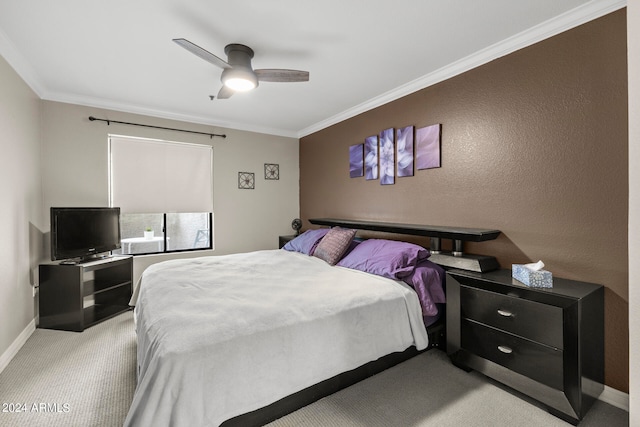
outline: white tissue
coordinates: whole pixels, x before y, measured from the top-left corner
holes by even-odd
[[[541,260],[536,263],[525,264],[524,267],[534,271],[539,271],[543,269],[545,265]]]

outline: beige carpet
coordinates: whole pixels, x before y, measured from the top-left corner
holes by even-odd
[[[121,426],[130,405],[135,387],[136,347],[132,313],[128,312],[79,333],[37,329],[24,346],[0,375],[0,403],[22,408],[27,412],[0,412],[0,426],[32,427],[49,426],[81,427],[98,426]],[[271,427],[305,426],[330,427],[480,426],[549,427],[569,425],[476,373],[467,373],[451,365],[443,351],[432,350],[271,423]],[[584,427],[628,427],[628,413],[598,401],[579,426]]]
[[[269,427],[291,427],[295,426],[316,427],[386,427],[390,426],[443,427],[480,426],[495,427],[567,427],[571,425],[506,390],[479,374],[466,372],[453,366],[443,351],[431,350],[346,389],[299,410],[270,424]],[[581,423],[581,427],[609,427],[628,426],[628,413],[605,403],[597,402]]]
[[[128,312],[87,329],[82,333],[37,329],[14,358],[0,375],[0,402],[14,405],[13,412],[0,412],[0,426],[32,427],[47,426],[121,426],[132,400],[135,388],[136,342],[132,313]],[[15,412],[19,404],[27,412]]]

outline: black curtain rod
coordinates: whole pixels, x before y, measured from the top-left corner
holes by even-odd
[[[187,130],[172,128],[149,125],[127,122],[96,118],[92,116],[88,116],[90,121],[99,121],[106,122],[108,126],[112,123],[122,124],[136,126],[174,131],[196,134],[207,135],[212,139],[214,136],[219,137],[226,138],[226,134],[218,134],[202,132]]]

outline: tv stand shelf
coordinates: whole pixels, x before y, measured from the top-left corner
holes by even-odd
[[[105,320],[129,309],[128,303],[132,292],[132,285],[133,265],[131,256],[115,256],[105,259],[72,265],[56,263],[40,264],[39,269],[39,327],[43,328],[81,332],[86,328]]]

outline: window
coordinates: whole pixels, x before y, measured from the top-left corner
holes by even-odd
[[[118,136],[109,136],[109,181],[110,205],[121,208],[122,247],[119,252],[126,254],[145,254],[205,249],[213,249],[213,201],[212,178],[212,146]]]

